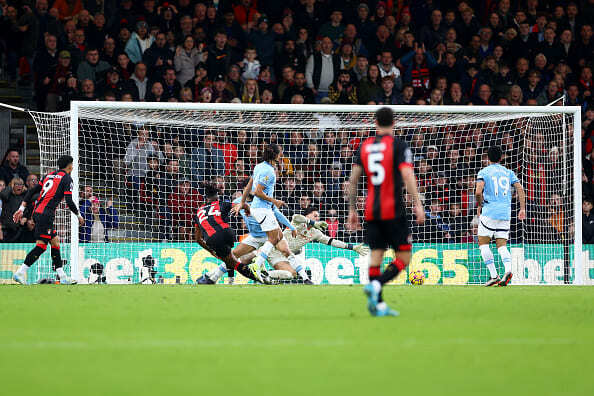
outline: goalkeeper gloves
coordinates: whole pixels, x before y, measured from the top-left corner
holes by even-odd
[[[365,256],[370,253],[368,252],[370,251],[369,247],[366,246],[362,244],[359,244],[355,246],[354,245],[353,250],[361,256]]]
[[[313,226],[315,228],[321,231],[323,231],[327,230],[328,226],[328,223],[324,221],[316,221]]]
[[[292,218],[292,223],[296,224],[294,225],[306,223],[309,221],[304,215],[300,214],[294,214]]]

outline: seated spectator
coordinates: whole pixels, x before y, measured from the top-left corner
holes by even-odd
[[[164,94],[163,85],[161,82],[157,81],[152,84],[151,90],[150,92],[146,94],[146,101],[149,102],[162,102],[167,100],[167,98]]]
[[[150,47],[142,54],[142,60],[147,66],[149,76],[156,76],[163,75],[166,68],[174,66],[174,52],[167,47],[167,41],[165,33],[160,32],[156,36],[154,41]]]
[[[24,165],[20,164],[20,156],[18,151],[14,148],[9,148],[6,152],[2,161],[0,169],[0,179],[4,181],[6,186],[16,177],[26,180],[29,174],[28,169]]]
[[[594,200],[590,197],[586,196],[583,200],[582,208],[583,216],[582,224],[583,230],[582,229],[583,241],[584,244],[594,244],[594,213],[591,211],[594,207]]]
[[[357,56],[353,53],[353,49],[351,44],[345,41],[340,47],[339,53],[340,57],[340,69],[348,70],[351,71],[355,65],[357,61]]]
[[[108,63],[102,60],[99,60],[99,53],[97,49],[92,47],[88,47],[86,52],[85,59],[78,67],[76,74],[79,81],[90,80],[95,84],[100,83],[105,79],[105,73],[112,67]]]
[[[191,36],[186,36],[183,42],[183,45],[177,47],[175,53],[174,62],[175,70],[177,74],[177,81],[183,86],[195,76],[195,69],[197,65],[205,60],[206,56],[206,52],[201,52],[194,46],[194,38]]]
[[[159,148],[159,146],[156,141],[150,139],[149,133],[147,129],[143,127],[139,127],[137,134],[137,137],[131,141],[127,148],[123,161],[128,173],[127,178],[129,183],[131,183],[134,191],[138,191],[140,187],[141,179],[143,179],[148,168],[148,164],[147,159],[152,156],[155,156],[164,161],[164,157]]]
[[[163,96],[167,99],[174,98],[178,98],[181,91],[181,84],[177,80],[176,76],[175,71],[172,67],[167,67],[165,71],[162,82],[163,92],[164,90]]]
[[[338,74],[336,81],[330,85],[328,92],[328,97],[332,104],[357,104],[358,102],[357,88],[352,84],[351,79],[351,73],[347,70],[341,70]]]
[[[381,54],[381,61],[378,66],[380,72],[380,76],[382,79],[387,76],[391,76],[394,83],[394,88],[399,92],[402,88],[402,80],[399,69],[394,65],[393,61],[392,52],[385,50]]]
[[[394,105],[400,103],[402,99],[400,94],[394,89],[394,84],[393,80],[391,76],[387,76],[382,79],[381,84],[382,90],[380,94],[374,98],[375,102],[382,105]]]
[[[374,100],[381,95],[383,91],[382,84],[382,79],[380,78],[380,74],[378,66],[374,64],[370,64],[368,68],[368,73],[359,83],[358,89],[359,93],[359,104],[367,104],[369,101]]]
[[[414,89],[410,84],[406,84],[403,88],[401,99],[399,104],[406,105],[414,105]]]
[[[25,224],[28,218],[23,217],[18,224],[13,221],[13,215],[19,208],[23,201],[26,189],[23,179],[17,176],[12,179],[9,184],[0,194],[0,199],[2,202],[2,212],[0,216],[0,226],[2,230],[1,234],[3,242],[9,243],[18,241],[20,233],[21,226]]]
[[[79,242],[102,243],[109,242],[108,230],[118,228],[119,224],[119,219],[117,210],[113,207],[113,203],[111,200],[107,200],[105,208],[101,207],[99,199],[95,196],[91,196],[89,199],[91,205],[81,206],[81,216],[85,219],[85,224],[79,228]]]
[[[261,65],[257,57],[257,52],[255,47],[251,46],[246,48],[243,61],[238,63],[242,70],[241,75],[242,81],[245,82],[250,79],[256,80],[259,76]]]
[[[223,74],[217,74],[214,80],[212,96],[212,102],[221,103],[229,103],[233,98],[232,94],[226,87],[226,83]]]
[[[117,68],[113,68],[107,71],[107,77],[105,81],[99,88],[99,95],[105,95],[106,92],[111,92],[116,96],[116,100],[120,100],[124,93],[129,93],[135,90],[135,84],[131,81],[121,80],[119,71]]]
[[[136,23],[136,31],[132,33],[130,38],[126,44],[125,48],[125,52],[133,63],[137,63],[143,60],[143,55],[148,48],[150,48],[155,40],[155,37],[148,34],[148,24],[143,20]]]
[[[537,100],[538,105],[543,106],[548,104],[560,98],[563,95],[559,92],[557,83],[555,80],[551,80],[548,85],[546,89],[542,92],[536,100]]]
[[[243,87],[241,94],[241,103],[260,103],[260,96],[256,79],[248,79]]]
[[[223,152],[214,146],[215,138],[213,132],[207,131],[204,136],[201,146],[197,147],[192,151],[191,160],[191,166],[192,178],[195,186],[198,182],[207,181],[216,176],[223,176],[225,173],[225,164]]]
[[[292,98],[296,95],[301,95],[303,98],[303,103],[310,104],[315,103],[315,97],[313,92],[310,88],[306,86],[306,80],[304,72],[295,72],[294,85],[287,87],[284,92],[281,102],[284,103],[290,103]]]
[[[168,204],[172,214],[174,240],[193,241],[192,227],[193,219],[197,210],[203,204],[203,199],[196,189],[192,188],[190,181],[186,179],[182,179],[169,198]]]
[[[118,70],[121,80],[128,81],[132,76],[134,72],[135,68],[135,64],[131,62],[127,54],[125,53],[120,53],[117,57],[117,62],[116,69]]]
[[[147,66],[142,62],[138,62],[135,67],[133,75],[130,77],[130,81],[135,85],[130,84],[131,90],[132,95],[135,100],[140,101],[145,101],[147,94],[147,90],[149,86],[148,82],[149,80],[147,76]]]
[[[523,91],[523,96],[524,100],[533,99],[537,99],[543,91],[544,85],[541,81],[541,77],[540,73],[536,70],[531,70],[528,74],[527,84],[522,87]]]

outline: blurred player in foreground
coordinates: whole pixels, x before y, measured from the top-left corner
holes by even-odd
[[[417,223],[422,224],[425,218],[425,213],[419,197],[413,166],[413,155],[405,142],[394,136],[394,117],[391,108],[383,107],[376,111],[375,119],[377,134],[362,143],[356,156],[350,179],[349,194],[349,215],[348,222],[352,230],[359,225],[356,206],[358,185],[361,176],[365,171],[368,190],[365,207],[366,235],[371,254],[369,265],[369,275],[370,283],[363,288],[368,298],[368,309],[372,316],[398,316],[398,312],[389,308],[383,300],[382,291],[383,285],[396,277],[409,264],[411,257],[412,241],[410,229],[406,218],[405,205],[402,188],[403,184],[411,196]],[[395,258],[381,274],[381,265],[387,247],[392,247],[395,252]]]
[[[204,183],[205,192],[208,203],[198,209],[197,213],[194,219],[195,227],[195,238],[196,242],[213,255],[224,262],[228,270],[236,270],[250,279],[256,280],[251,273],[247,265],[241,263],[233,256],[232,251],[236,239],[235,233],[229,225],[229,216],[231,209],[231,203],[227,201],[220,201],[217,188],[213,185],[209,183]],[[199,284],[213,284],[214,282],[206,276],[202,276],[195,281]],[[249,207],[245,204],[244,209],[249,211]]]
[[[64,273],[60,250],[60,241],[54,226],[55,210],[64,197],[71,212],[77,216],[80,226],[84,225],[84,221],[72,199],[72,190],[73,182],[70,175],[73,168],[73,157],[66,155],[60,157],[57,164],[59,169],[50,173],[38,184],[27,192],[20,207],[13,215],[14,222],[18,223],[21,218],[26,207],[35,195],[40,193],[33,210],[33,219],[35,223],[35,234],[36,246],[29,252],[21,266],[13,276],[13,280],[21,284],[27,284],[24,276],[27,271],[47,249],[47,244],[51,244],[52,265],[58,275],[61,284],[76,284],[77,282]]]
[[[327,229],[327,223],[320,220],[319,212],[310,206],[303,214],[295,214],[292,218],[292,225],[297,231],[296,235],[289,229],[284,230],[284,239],[288,242],[289,248],[294,255],[300,254],[305,245],[311,242],[318,242],[342,249],[353,250],[363,257],[369,253],[369,248],[361,243],[356,245],[338,240],[325,235],[323,231]],[[306,284],[311,284],[304,267],[301,263],[297,263],[296,267],[292,266],[284,255],[275,248],[270,253],[268,257],[268,261],[275,270],[269,272],[270,278],[274,280],[291,280],[299,274]],[[254,252],[239,258],[243,263],[250,261],[258,254]]]
[[[500,147],[494,146],[488,149],[489,165],[478,172],[475,192],[479,218],[478,233],[479,246],[482,258],[490,273],[490,278],[485,285],[487,287],[496,285],[507,286],[512,279],[511,264],[511,255],[506,246],[509,234],[511,214],[512,185],[516,189],[520,206],[518,218],[521,222],[526,218],[525,207],[525,193],[522,186],[514,172],[506,168],[499,163],[502,156],[502,151]],[[499,277],[494,263],[494,257],[490,247],[490,242],[494,238],[496,245],[504,266],[504,274],[502,278]]]

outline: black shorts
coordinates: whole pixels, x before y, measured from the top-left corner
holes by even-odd
[[[400,219],[385,221],[374,221],[366,222],[366,235],[367,243],[371,249],[386,249],[391,247],[396,251],[410,251],[412,247],[412,239],[410,229],[406,218],[400,218]]]
[[[50,216],[43,214],[33,213],[33,220],[35,224],[34,235],[35,240],[41,240],[47,243],[52,239],[58,235],[54,227],[54,216]]]
[[[218,231],[210,237],[205,241],[208,246],[215,252],[218,257],[222,259],[228,256],[231,252],[234,246],[235,242],[235,233],[231,228],[227,228],[222,230]]]

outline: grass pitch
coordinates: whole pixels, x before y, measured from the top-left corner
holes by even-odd
[[[361,287],[155,286],[0,286],[0,387],[3,395],[96,395],[137,394],[141,395],[218,394],[241,395],[371,395],[376,394],[487,395],[580,395],[593,394],[594,342],[594,287],[518,287],[498,288],[466,287],[387,287],[384,299],[402,314],[397,318],[373,318],[368,315]]]

